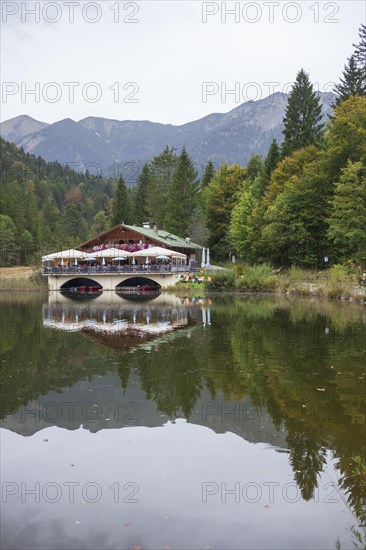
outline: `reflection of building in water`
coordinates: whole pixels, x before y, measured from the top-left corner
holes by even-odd
[[[147,295],[147,299],[143,296],[131,296],[119,294],[114,291],[104,291],[102,294],[91,297],[90,295],[85,295],[80,301],[77,296],[75,297],[70,297],[70,295],[66,295],[58,291],[50,291],[48,297],[48,303],[49,305],[58,303],[73,304],[93,302],[95,304],[116,305],[131,304],[131,302],[137,303],[139,299],[144,299],[145,302],[175,306],[182,306],[182,298],[171,293],[166,293],[155,295],[156,296]]]
[[[119,303],[99,303],[95,300],[80,302],[68,299],[60,303],[50,299],[48,304],[43,305],[43,327],[70,332],[82,332],[104,345],[117,349],[128,350],[144,343],[155,339],[167,333],[190,326],[202,321],[203,326],[209,325],[209,306],[205,306],[205,300],[197,298],[194,302],[175,296],[166,295],[157,297],[147,302],[142,302],[119,299]]]

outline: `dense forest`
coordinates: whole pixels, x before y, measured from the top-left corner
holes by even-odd
[[[144,221],[152,221],[167,230],[210,247],[215,261],[227,259],[233,254],[247,262],[314,267],[322,265],[324,254],[339,262],[357,262],[366,255],[366,25],[361,25],[359,39],[336,87],[337,98],[333,113],[326,125],[321,123],[321,104],[308,75],[302,68],[298,73],[289,97],[285,115],[282,145],[273,140],[265,159],[254,155],[245,166],[224,164],[216,171],[209,160],[200,179],[185,147],[180,153],[168,146],[141,169],[136,186],[129,188],[122,178],[116,181],[77,172],[56,162],[50,163],[26,153],[12,144],[1,140],[0,235],[0,265],[38,262],[41,254],[63,248],[74,247],[91,236],[121,222],[139,225]]]

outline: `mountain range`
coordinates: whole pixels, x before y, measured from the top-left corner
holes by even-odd
[[[27,152],[42,157],[48,161],[57,161],[62,164],[68,164],[78,171],[83,171],[87,168],[95,174],[100,169],[104,177],[113,177],[121,173],[129,183],[134,181],[139,168],[142,164],[163,151],[166,146],[175,147],[179,153],[184,145],[196,165],[200,176],[204,166],[211,159],[216,168],[223,162],[245,164],[254,153],[265,156],[273,137],[282,142],[283,119],[288,98],[287,94],[278,92],[260,100],[245,102],[227,113],[214,113],[198,120],[177,126],[146,121],[116,120],[94,117],[87,117],[77,122],[69,118],[50,124],[36,120],[26,115],[22,115],[0,123],[0,133],[3,138],[21,147]],[[324,122],[328,118],[335,100],[335,94],[318,92],[322,104]]]

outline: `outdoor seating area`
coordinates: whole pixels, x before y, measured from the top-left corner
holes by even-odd
[[[128,273],[169,273],[173,272],[186,271],[185,266],[182,266],[170,264],[138,264],[136,265],[125,265],[115,266],[109,265],[101,266],[97,265],[89,266],[77,266],[73,265],[69,266],[43,266],[42,270],[43,274],[84,274],[82,275],[91,274]]]
[[[46,275],[69,274],[92,274],[131,273],[166,273],[187,271],[187,256],[179,252],[159,247],[150,247],[145,249],[134,252],[122,251],[116,248],[110,248],[90,253],[82,252],[78,250],[67,250],[45,256],[42,257],[42,272]]]

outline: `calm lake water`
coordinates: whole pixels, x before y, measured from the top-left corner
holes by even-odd
[[[0,296],[2,327],[1,411],[2,549],[10,549],[256,549],[332,549],[339,538],[342,549],[353,547],[352,525],[359,532],[365,509],[365,480],[357,465],[366,455],[365,411],[366,397],[366,310],[365,306],[322,301],[277,299],[265,297],[218,297],[190,300],[169,294],[151,298],[138,297],[127,299],[110,292],[91,299],[70,299],[58,293],[48,296],[28,295]]]

